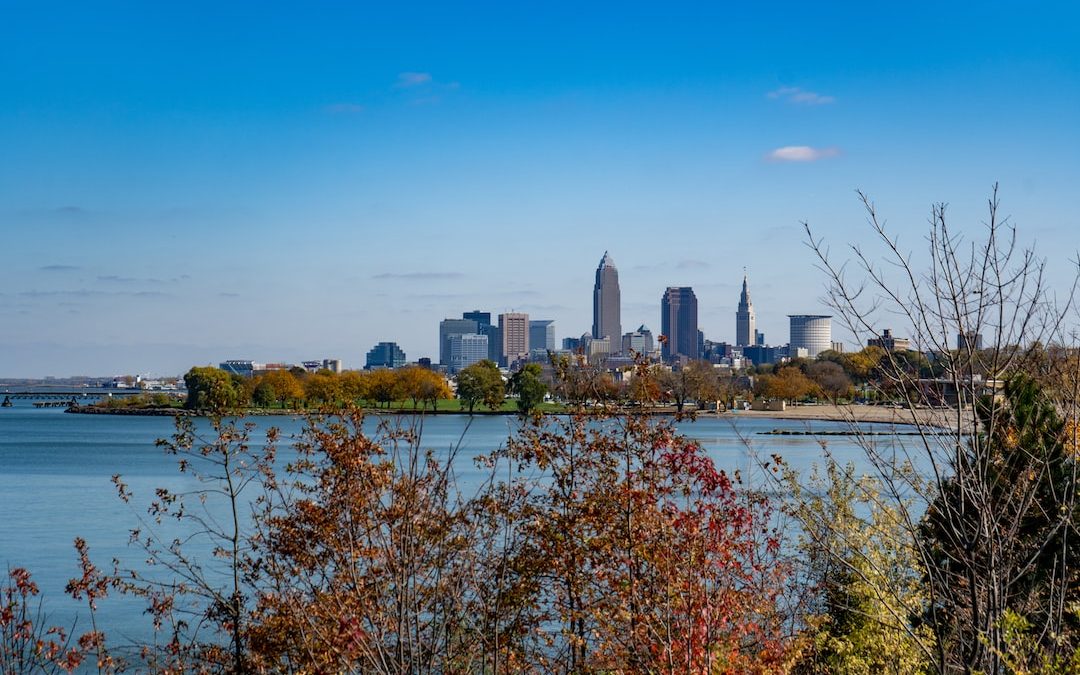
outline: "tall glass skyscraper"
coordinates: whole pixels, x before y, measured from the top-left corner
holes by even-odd
[[[748,291],[748,283],[745,273],[736,315],[736,346],[749,346],[755,343],[756,324],[755,315]]]
[[[662,345],[662,355],[665,361],[682,356],[693,360],[700,359],[698,332],[698,310],[696,297],[691,287],[668,287],[662,298],[661,309],[662,334],[665,339]]]
[[[592,338],[597,339],[609,337],[612,345],[619,345],[622,336],[621,325],[621,301],[618,276],[618,272],[610,255],[606,251],[596,271],[594,290],[594,314],[592,330]]]

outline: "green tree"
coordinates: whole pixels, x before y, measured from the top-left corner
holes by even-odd
[[[235,408],[238,402],[238,393],[229,374],[219,368],[209,367],[192,367],[184,377],[184,381],[188,392],[184,408],[195,410],[204,410],[219,412]]]
[[[1045,654],[1054,655],[1080,646],[1080,625],[1075,616],[1062,613],[1061,608],[1080,603],[1080,547],[1074,531],[1080,520],[1080,509],[1074,501],[1080,487],[1076,457],[1069,451],[1066,424],[1038,383],[1021,374],[1006,382],[1004,401],[995,402],[987,396],[974,410],[983,427],[959,452],[957,475],[943,482],[941,493],[931,504],[918,532],[932,562],[930,572],[941,589],[927,609],[926,620],[950,653],[949,662],[982,665],[988,668],[999,664],[1006,610],[1010,610],[1032,626]],[[997,534],[997,542],[987,538],[986,532]]]
[[[824,675],[834,673],[866,675],[900,675],[927,672],[934,644],[930,630],[916,621],[926,597],[921,583],[922,569],[914,542],[905,526],[901,510],[883,501],[879,481],[855,476],[853,465],[841,466],[831,459],[826,462],[824,475],[816,467],[808,478],[789,470],[784,476],[793,507],[789,510],[803,526],[799,542],[807,567],[806,578],[813,596],[805,621],[806,646],[794,670],[797,675]]]
[[[517,403],[519,412],[523,415],[527,415],[542,402],[548,390],[546,384],[541,380],[542,370],[538,364],[531,363],[525,365],[510,378],[509,385],[509,391],[518,397]]]
[[[467,407],[471,414],[476,404],[482,403],[490,409],[495,410],[501,407],[505,396],[505,385],[498,367],[494,362],[485,359],[462,369],[457,376],[457,396]]]

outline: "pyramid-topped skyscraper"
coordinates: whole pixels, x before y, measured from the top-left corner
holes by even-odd
[[[622,337],[621,324],[621,301],[619,285],[618,272],[610,255],[606,251],[596,271],[594,290],[592,338],[597,339],[609,337],[612,345],[619,345]]]

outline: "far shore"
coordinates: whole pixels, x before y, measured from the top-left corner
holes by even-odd
[[[832,421],[856,423],[875,423],[931,426],[942,428],[955,428],[957,424],[957,410],[944,408],[940,409],[917,408],[912,409],[883,406],[850,404],[842,405],[824,403],[790,406],[782,411],[769,411],[739,410],[720,413],[721,416],[766,418],[775,419],[815,421]]]
[[[788,405],[784,411],[770,411],[762,410],[694,411],[697,415],[724,418],[756,418],[786,420],[917,425],[954,429],[957,425],[956,411],[951,409],[910,409],[885,406],[823,403],[819,404]],[[91,406],[79,406],[66,410],[72,413],[89,414],[143,416],[199,416],[204,413],[178,408],[111,408]],[[496,415],[516,415],[517,411],[476,409],[473,413],[463,410],[417,410],[406,408],[364,408],[365,412],[374,414],[473,415],[479,416]],[[276,409],[249,409],[232,413],[247,416],[292,416],[308,414],[321,414],[322,410],[304,410]],[[677,410],[671,406],[656,409],[624,411],[638,414],[675,415]],[[567,414],[562,411],[548,411],[544,414]],[[688,407],[685,412],[690,413],[692,408]]]

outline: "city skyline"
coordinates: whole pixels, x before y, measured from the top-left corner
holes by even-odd
[[[589,332],[596,255],[608,249],[619,264],[623,330],[643,324],[658,332],[657,297],[668,285],[694,287],[704,334],[732,343],[741,268],[752,269],[757,328],[774,344],[785,341],[788,313],[824,313],[825,280],[806,248],[805,220],[841,260],[873,236],[854,190],[865,191],[922,270],[927,215],[933,203],[945,202],[956,234],[980,235],[991,185],[1000,182],[1002,210],[1017,227],[1019,243],[1048,258],[1046,281],[1051,287],[1070,288],[1076,221],[1071,201],[1080,173],[1080,46],[1073,35],[1080,7],[1055,1],[1020,12],[1011,3],[985,2],[977,13],[960,6],[779,5],[766,12],[752,6],[547,5],[543,7],[344,4],[316,12],[282,4],[207,7],[17,2],[6,8],[0,31],[0,173],[0,377],[171,373],[227,358],[298,360],[331,352],[355,367],[378,341],[395,339],[410,356],[439,357],[436,322],[471,306],[553,320],[561,337]],[[854,343],[837,325],[833,339]]]

